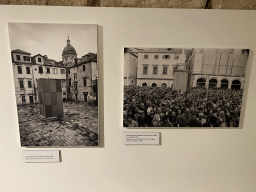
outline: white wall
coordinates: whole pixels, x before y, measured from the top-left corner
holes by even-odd
[[[124,84],[125,86],[130,85],[137,85],[137,72],[138,58],[136,57],[132,54],[128,52],[126,53],[124,53]]]
[[[0,88],[0,130],[0,185],[1,191],[10,192],[58,192],[85,192],[190,192],[251,192],[256,191],[255,181],[256,177],[256,112],[254,95],[256,94],[256,75],[248,75],[256,73],[256,61],[253,57],[256,46],[256,11],[218,10],[137,9],[109,8],[64,7],[20,6],[0,6],[0,61],[1,65],[0,76],[1,83]],[[20,147],[18,122],[15,100],[15,92],[12,72],[11,51],[9,47],[7,21],[15,22],[84,23],[99,24],[99,64],[100,104],[101,147],[81,148],[56,148],[61,150],[62,158],[62,163],[38,163],[26,164],[22,162],[21,151],[25,149],[32,150],[36,148],[26,148]],[[122,127],[123,81],[123,47],[187,47],[210,48],[248,48],[253,50],[249,59],[246,90],[244,103],[247,103],[246,110],[242,115],[244,118],[243,129],[166,129],[134,130],[139,131],[161,132],[161,146],[123,146],[123,132],[128,130]]]

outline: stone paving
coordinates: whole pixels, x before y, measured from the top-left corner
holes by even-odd
[[[98,146],[98,108],[87,104],[83,102],[79,103],[73,102],[64,102],[63,106],[64,112],[64,118],[58,120],[50,121],[44,121],[39,119],[38,114],[39,114],[38,105],[36,104],[17,106],[18,110],[19,123],[21,146]]]

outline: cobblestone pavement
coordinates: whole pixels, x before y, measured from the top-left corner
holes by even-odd
[[[17,106],[18,110],[19,123],[21,146],[98,146],[98,108],[91,106],[86,103],[64,102],[63,106],[64,110],[64,118],[58,120],[50,121],[46,121],[40,120],[38,116],[39,114],[38,105],[36,104]]]

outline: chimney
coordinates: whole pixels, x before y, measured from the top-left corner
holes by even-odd
[[[47,55],[44,55],[44,58],[47,59],[48,59]]]

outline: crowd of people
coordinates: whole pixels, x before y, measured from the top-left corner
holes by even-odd
[[[187,92],[176,91],[172,91],[171,88],[130,86],[124,86],[124,93],[123,123],[124,127],[238,127],[242,103],[243,90],[236,90],[212,88],[211,89],[201,88],[187,88]]]

